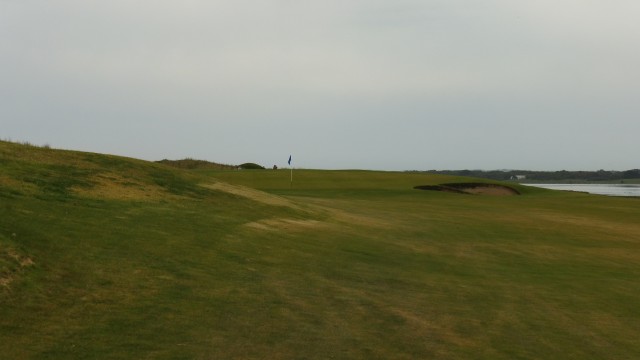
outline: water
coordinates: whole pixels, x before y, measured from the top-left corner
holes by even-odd
[[[623,196],[640,197],[640,184],[522,184],[525,185],[555,190],[576,191],[609,196]]]

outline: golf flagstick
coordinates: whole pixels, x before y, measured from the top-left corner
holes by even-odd
[[[290,181],[290,185],[292,188],[293,176],[293,167],[291,165],[292,160],[292,156],[290,155],[288,162],[288,163],[290,166],[290,174],[291,172]]]

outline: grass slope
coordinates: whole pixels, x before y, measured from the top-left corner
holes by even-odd
[[[197,169],[222,170],[234,170],[238,167],[234,165],[222,164],[216,163],[203,160],[200,160],[189,158],[178,160],[172,160],[164,159],[156,162],[158,163],[182,169],[192,170]]]
[[[0,353],[5,358],[118,358],[187,359],[243,358],[477,358],[496,359],[637,358],[640,354],[640,311],[637,305],[640,298],[640,201],[522,188],[523,196],[506,197],[475,196],[412,190],[412,186],[476,180],[417,174],[352,171],[295,171],[293,188],[287,171],[186,171],[121,157],[37,148],[0,142]]]

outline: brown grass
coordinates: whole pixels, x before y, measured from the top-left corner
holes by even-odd
[[[34,184],[29,183],[20,181],[10,177],[0,174],[0,187],[3,187],[19,191],[26,194],[34,194],[38,192],[38,187]]]
[[[4,274],[0,273],[0,286],[6,289],[10,289],[10,284],[17,280],[23,270],[30,267],[34,266],[35,262],[29,257],[24,255],[19,254],[16,250],[10,247],[8,247],[4,249],[4,251],[0,252],[0,256],[4,257],[14,263],[18,267],[15,269],[8,269]]]
[[[227,184],[228,183],[217,182],[219,183],[201,184],[201,186],[210,189],[224,192],[249,199],[258,202],[268,205],[277,206],[290,207],[288,208],[300,209],[300,206],[285,198],[243,186]]]
[[[267,219],[245,224],[244,226],[257,230],[280,231],[292,232],[312,230],[313,229],[326,228],[330,227],[330,224],[315,220],[305,220],[281,218],[276,218],[274,219]]]
[[[157,185],[146,184],[115,174],[99,174],[88,179],[94,184],[91,188],[83,187],[73,187],[72,191],[76,194],[83,197],[97,199],[122,200],[155,200],[167,197],[168,195],[165,189]]]

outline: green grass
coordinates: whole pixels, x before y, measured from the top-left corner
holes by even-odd
[[[562,359],[573,358],[632,359],[640,356],[640,220],[640,201],[521,187],[522,196],[500,197],[463,195],[413,190],[412,186],[476,180],[409,173],[295,170],[293,187],[287,171],[186,171],[131,159],[29,147],[0,141],[0,280],[0,344],[0,359],[107,359],[136,358],[162,359],[271,358],[375,358]],[[240,187],[208,187],[199,186],[221,181]]]

